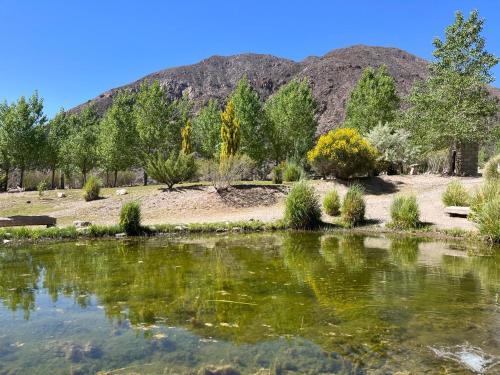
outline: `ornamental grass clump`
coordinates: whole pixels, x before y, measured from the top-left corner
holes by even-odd
[[[404,196],[398,196],[393,200],[390,211],[392,220],[390,226],[396,229],[400,229],[405,230],[418,228],[420,223],[420,213],[416,197],[413,195]]]
[[[91,176],[86,182],[83,188],[83,196],[85,201],[93,201],[99,199],[100,190],[102,185],[101,181],[96,177],[95,176]]]
[[[492,199],[485,202],[481,209],[476,217],[476,221],[478,225],[480,233],[493,242],[500,243],[500,196],[497,196]]]
[[[340,211],[340,203],[341,205],[340,198],[338,192],[334,189],[329,192],[326,195],[323,201],[323,208],[327,215],[331,216],[335,216],[339,215]]]
[[[282,184],[283,180],[283,172],[285,165],[282,163],[280,163],[273,168],[271,174],[272,183],[275,184]]]
[[[484,168],[484,176],[487,181],[492,181],[496,180],[500,185],[500,154],[499,153],[498,155],[491,157],[489,161],[486,164]]]
[[[283,181],[288,182],[294,182],[298,181],[303,177],[304,173],[303,169],[297,164],[293,162],[291,162],[286,164],[283,171]]]
[[[454,180],[448,184],[445,191],[442,196],[442,201],[445,206],[469,206],[471,197],[469,193],[462,184],[459,180]]]
[[[348,227],[353,227],[360,224],[364,221],[365,209],[366,205],[364,199],[364,189],[359,185],[355,184],[350,186],[343,200],[341,211],[341,218],[343,223]]]
[[[285,216],[285,221],[289,227],[296,229],[313,229],[319,226],[321,222],[321,211],[318,197],[313,187],[305,181],[299,181],[293,186],[286,199]]]
[[[139,202],[132,201],[124,204],[121,209],[120,214],[119,227],[128,235],[139,235],[141,232],[141,211]]]

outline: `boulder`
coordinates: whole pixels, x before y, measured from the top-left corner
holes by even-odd
[[[63,192],[57,192],[57,198],[65,198],[66,196],[67,195]]]
[[[117,233],[116,235],[115,233],[115,238],[119,239],[120,238],[125,238],[127,236],[126,233]]]
[[[127,193],[129,192],[125,189],[119,189],[117,190],[116,191],[116,195],[120,196],[125,195],[129,194]]]
[[[87,221],[86,221],[77,220],[73,222],[73,225],[77,228],[84,228],[88,227],[93,224],[91,222]]]

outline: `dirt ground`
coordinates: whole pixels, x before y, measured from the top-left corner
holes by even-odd
[[[173,191],[169,191],[159,186],[137,187],[126,188],[129,194],[121,196],[116,195],[116,189],[102,189],[103,199],[92,202],[84,202],[81,190],[66,190],[66,198],[57,198],[56,192],[48,191],[40,199],[38,192],[6,193],[0,194],[0,216],[21,215],[48,215],[56,217],[59,225],[69,225],[75,220],[83,220],[98,224],[113,224],[117,222],[120,208],[125,201],[138,200],[141,204],[144,224],[167,223],[202,223],[247,220],[252,219],[266,221],[272,221],[282,217],[285,197],[290,186],[282,185],[240,183],[227,192],[218,194],[213,187],[203,184],[193,184],[181,186]],[[451,178],[432,175],[419,175],[415,176],[384,176],[361,180],[366,190],[366,218],[383,225],[389,220],[389,208],[394,196],[399,193],[415,193],[421,209],[421,220],[430,223],[441,229],[450,228],[475,229],[474,224],[463,218],[451,218],[444,214],[444,206],[441,201],[441,196]],[[321,198],[332,188],[336,188],[342,197],[348,186],[337,181],[321,181],[317,180],[312,182]],[[461,182],[471,191],[483,184],[482,178],[460,178]]]

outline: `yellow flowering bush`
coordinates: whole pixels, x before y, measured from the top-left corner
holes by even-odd
[[[347,179],[355,175],[364,175],[370,173],[374,168],[377,156],[377,150],[364,138],[360,134],[357,130],[350,128],[341,128],[329,132],[319,138],[315,147],[309,151],[307,157],[312,167],[320,174],[325,177],[331,175],[343,179]]]

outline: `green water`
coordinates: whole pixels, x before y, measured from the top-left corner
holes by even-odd
[[[211,365],[219,368],[218,374],[391,374],[396,373],[469,374],[468,364],[449,355],[437,355],[447,350],[467,352],[472,347],[491,362],[477,371],[500,374],[500,366],[494,366],[500,353],[500,251],[491,251],[489,256],[472,256],[481,249],[468,249],[459,244],[315,233],[277,233],[273,234],[231,235],[128,241],[94,241],[74,243],[56,243],[0,248],[0,374],[92,374],[97,372],[117,374],[196,374]]]

